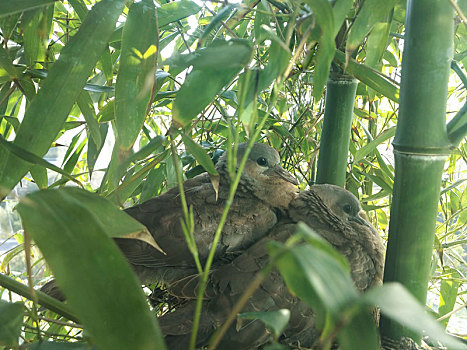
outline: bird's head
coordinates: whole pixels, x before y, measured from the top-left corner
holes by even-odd
[[[358,200],[352,193],[338,186],[329,184],[316,184],[311,187],[311,191],[317,195],[331,212],[333,214],[341,220],[350,223],[355,223],[369,228],[374,231],[374,227],[368,222],[367,217]]]
[[[265,144],[255,143],[250,152],[241,177],[241,184],[246,190],[251,191],[254,195],[260,199],[270,203],[272,207],[283,208],[287,208],[290,200],[296,197],[298,191],[296,187],[298,183],[297,179],[282,167],[280,163],[280,157],[277,151],[271,147]],[[239,165],[246,151],[247,147],[246,143],[238,144],[237,155],[237,166]],[[223,155],[219,162],[226,163],[226,155]]]

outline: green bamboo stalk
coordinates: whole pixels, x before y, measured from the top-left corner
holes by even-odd
[[[32,294],[29,286],[23,284],[5,275],[0,273],[0,286],[1,286],[15,293],[28,299],[32,300],[36,298],[38,303],[42,305],[48,309],[71,320],[75,322],[79,322],[78,318],[74,313],[69,307],[69,306],[58,300],[40,291],[36,290],[34,292],[35,295]]]
[[[403,284],[420,302],[425,303],[433,247],[434,235],[443,166],[451,148],[445,123],[446,117],[446,105],[451,56],[453,51],[453,42],[454,16],[452,8],[443,0],[409,0],[407,6],[405,45],[403,54],[400,99],[400,110],[395,138],[393,143],[395,159],[395,176],[384,282],[397,281]],[[383,316],[381,324],[381,336],[397,340],[404,336],[408,336],[419,342],[421,337]]]
[[[323,127],[321,138],[318,162],[316,182],[333,184],[344,187],[346,176],[346,169],[348,162],[348,156],[351,128],[356,91],[357,85],[357,81],[352,77],[348,75],[336,73],[331,73],[326,86],[326,97]]]

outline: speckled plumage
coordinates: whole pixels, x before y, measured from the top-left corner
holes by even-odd
[[[217,327],[222,325],[230,311],[254,276],[269,262],[265,246],[268,241],[275,240],[283,242],[295,232],[296,222],[303,221],[311,227],[346,257],[350,265],[352,277],[358,290],[363,291],[382,282],[384,255],[384,248],[381,240],[376,231],[366,220],[357,199],[349,192],[334,185],[315,185],[308,191],[303,192],[289,204],[289,216],[280,220],[263,239],[259,241],[230,263],[215,270],[211,273],[205,297],[198,340],[198,346],[206,345]],[[253,296],[249,299],[242,312],[271,311],[286,308],[291,311],[291,318],[280,339],[285,344],[300,344],[306,347],[312,345],[319,336],[311,309],[302,301],[290,294],[280,274],[274,269],[263,282]],[[195,302],[191,300],[177,310],[160,318],[160,324],[170,350],[182,349],[186,348],[191,330]],[[261,321],[245,321],[239,329],[236,324],[230,327],[218,348],[223,349],[253,349],[269,341],[271,336]],[[196,276],[191,276],[171,286],[171,292],[187,300],[196,296],[198,280]]]

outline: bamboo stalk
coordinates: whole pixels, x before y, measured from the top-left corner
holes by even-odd
[[[335,73],[332,72],[326,86],[326,97],[323,127],[321,138],[318,162],[316,183],[326,183],[333,184],[344,187],[346,176],[346,169],[348,162],[348,156],[350,136],[357,82],[354,78],[348,75]]]
[[[405,45],[403,54],[400,99],[400,110],[395,138],[393,143],[395,159],[395,176],[384,282],[397,281],[401,283],[422,303],[426,303],[426,293],[429,277],[435,227],[443,166],[452,146],[446,128],[446,104],[453,42],[454,16],[452,8],[443,0],[409,0],[407,6]],[[420,335],[407,330],[402,326],[382,316],[381,329],[382,337],[397,340],[405,336],[410,337],[419,343]]]

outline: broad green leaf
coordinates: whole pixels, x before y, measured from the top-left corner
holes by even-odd
[[[15,0],[13,1],[4,1],[0,2],[0,17],[7,16],[12,14],[34,9],[38,7],[46,6],[52,4],[57,0]]]
[[[252,48],[250,43],[246,40],[239,39],[237,40],[224,41],[218,40],[205,50],[199,50],[198,55],[192,59],[193,68],[192,72],[188,75],[178,93],[173,104],[173,116],[174,122],[182,126],[186,125],[204,109],[222,89],[226,85],[230,82],[250,59]]]
[[[18,341],[20,336],[23,319],[24,307],[21,302],[11,303],[0,299],[0,345],[4,346],[7,348],[11,347],[16,348],[18,345]]]
[[[377,24],[376,22],[372,31],[368,37],[366,47],[366,52],[365,65],[373,68],[377,68],[380,63],[388,45],[389,30],[391,26],[391,22],[378,22]]]
[[[455,305],[458,293],[459,285],[459,281],[461,277],[458,271],[449,267],[445,267],[445,272],[449,273],[441,280],[440,293],[440,300],[438,312],[439,317],[443,316],[447,314],[453,310]],[[444,325],[444,327],[447,327],[450,317],[446,317],[442,322]]]
[[[115,100],[111,100],[107,102],[107,103],[99,112],[97,116],[99,123],[102,123],[114,120],[115,118]]]
[[[467,346],[456,341],[451,337],[446,334],[440,324],[435,321],[427,312],[423,306],[399,283],[385,283],[383,286],[372,289],[363,295],[360,302],[369,306],[377,305],[380,309],[382,314],[391,319],[398,322],[403,326],[415,332],[419,333],[426,332],[431,338],[439,341],[450,349],[467,349]]]
[[[205,150],[189,136],[183,133],[180,134],[185,145],[191,154],[193,155],[200,165],[202,165],[207,172],[212,175],[218,175],[217,171],[212,160]]]
[[[134,143],[143,125],[150,100],[155,79],[157,52],[156,44],[157,34],[155,24],[155,8],[152,0],[146,0],[133,3],[129,11],[122,35],[122,45],[119,71],[117,77],[115,92],[115,117],[117,133],[116,144],[122,154],[121,158],[124,159]]]
[[[79,30],[62,50],[59,57],[49,72],[48,77],[43,83],[36,97],[32,100],[25,113],[23,121],[14,141],[15,145],[24,149],[30,150],[40,157],[46,153],[54,139],[62,127],[73,105],[85,84],[87,79],[105,47],[107,42],[115,27],[115,23],[122,12],[126,1],[120,0],[103,0],[94,5]],[[29,164],[8,152],[1,152],[0,157],[0,186],[7,191],[14,187],[28,170]]]
[[[342,307],[355,300],[358,295],[348,272],[341,266],[341,261],[337,260],[324,249],[307,244],[302,244],[290,247],[284,246],[276,242],[272,242],[268,247],[270,255],[277,261],[277,265],[288,287],[300,298],[309,304],[316,312],[319,318],[323,319],[325,312],[329,312],[335,321],[336,320]]]
[[[74,188],[64,188],[59,190],[46,190],[33,193],[21,201],[18,207],[25,231],[29,233],[42,252],[53,272],[60,288],[66,296],[68,304],[74,310],[95,344],[102,349],[166,349],[156,321],[149,309],[136,277],[115,244],[109,236],[110,230],[117,229],[122,233],[127,230],[115,224],[118,220],[127,228],[136,226],[130,217],[98,196],[88,192]],[[125,233],[135,232],[132,228]]]
[[[385,96],[395,102],[398,102],[399,96],[399,87],[397,86],[382,74],[364,65],[358,63],[351,58],[347,63],[347,67],[345,60],[345,54],[337,49],[335,52],[335,57],[343,68],[345,66],[345,70],[352,75],[365,84],[373,89],[378,93]]]
[[[181,1],[175,1],[164,4],[157,8],[157,21],[158,27],[163,27],[163,26],[176,21],[197,13],[201,10],[201,7],[192,1],[183,0]]]
[[[276,340],[279,337],[284,329],[288,323],[290,318],[290,310],[286,309],[280,309],[280,310],[265,312],[252,312],[242,313],[237,316],[239,319],[256,320],[256,319],[260,320],[271,330]]]
[[[320,29],[319,48],[316,58],[314,77],[313,96],[314,100],[319,100],[324,89],[329,74],[331,63],[334,57],[335,50],[336,50],[334,38],[334,21],[332,8],[328,0],[306,0],[305,3],[312,9],[315,20]]]
[[[353,163],[357,163],[370,153],[375,150],[377,146],[384,142],[395,135],[396,127],[394,126],[384,131],[373,140],[368,143],[364,146],[357,150],[356,154],[355,152]]]
[[[346,46],[346,52],[348,56],[357,48],[376,23],[382,22],[387,15],[394,7],[399,0],[387,0],[382,2],[379,0],[366,0],[358,13],[356,20],[353,23],[349,31]]]

